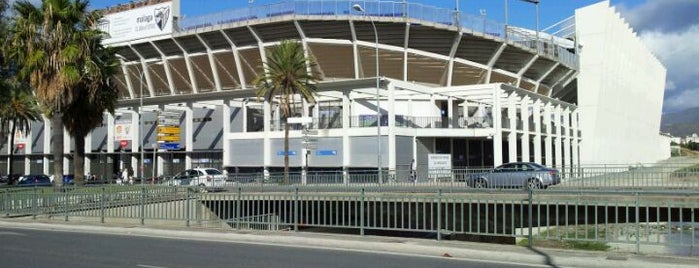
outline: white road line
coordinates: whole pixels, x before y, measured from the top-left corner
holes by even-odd
[[[142,264],[138,264],[137,267],[150,268],[166,268],[168,267],[160,266],[155,266]]]

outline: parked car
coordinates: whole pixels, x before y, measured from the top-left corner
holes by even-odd
[[[190,169],[180,172],[169,180],[164,183],[168,185],[181,186],[198,186],[207,191],[218,189],[221,189],[224,185],[225,187],[226,177],[220,170],[212,168],[196,168],[194,169]]]
[[[533,189],[546,188],[549,186],[559,184],[561,180],[558,170],[549,168],[539,164],[530,162],[514,162],[501,165],[487,172],[469,174],[467,182],[469,186],[476,188],[501,187],[528,187]]]
[[[7,174],[9,175],[4,175],[0,177],[0,185],[15,185],[18,180],[21,176],[20,174]]]
[[[74,175],[72,174],[65,174],[67,175],[63,175],[62,179],[63,185],[73,185],[74,183]]]
[[[49,176],[42,174],[32,174],[28,175],[25,175],[20,177],[17,182],[17,186],[51,186],[52,184],[50,179]]]

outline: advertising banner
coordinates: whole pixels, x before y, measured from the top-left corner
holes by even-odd
[[[174,10],[172,1],[153,5],[146,6],[116,13],[108,14],[99,22],[99,28],[109,35],[103,41],[104,45],[115,43],[145,38],[170,34],[173,32]]]
[[[128,120],[119,120],[115,121],[115,128],[114,137],[115,141],[128,140],[132,140],[131,120],[126,119]]]

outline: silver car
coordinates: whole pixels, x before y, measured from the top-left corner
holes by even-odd
[[[467,183],[470,187],[477,188],[508,187],[528,187],[533,189],[546,188],[552,185],[560,184],[560,176],[558,170],[549,168],[536,163],[526,162],[514,162],[501,165],[488,172],[477,173],[469,174]]]
[[[225,186],[226,180],[226,175],[217,169],[211,168],[196,168],[194,169],[189,169],[181,172],[176,175],[171,179],[166,182],[166,184],[176,186],[199,186],[203,189],[208,190],[219,189]]]

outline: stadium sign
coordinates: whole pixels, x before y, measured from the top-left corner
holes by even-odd
[[[150,5],[121,12],[108,14],[99,22],[99,28],[109,35],[103,41],[104,44],[110,44],[127,41],[170,34],[173,32],[173,19],[176,15],[172,2],[159,3],[161,4]]]

